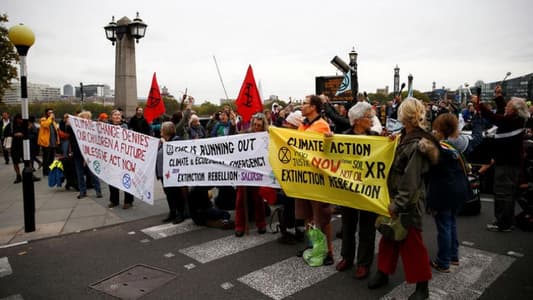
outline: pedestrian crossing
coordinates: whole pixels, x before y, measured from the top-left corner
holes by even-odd
[[[474,244],[463,244],[460,248],[460,266],[453,267],[451,273],[439,273],[434,271],[433,278],[430,283],[430,299],[476,299],[504,272],[509,268],[517,258],[489,252],[473,248]],[[335,266],[309,267],[300,257],[292,256],[269,265],[263,266],[246,274],[237,276],[221,285],[223,290],[247,287],[271,299],[279,300],[286,299],[294,299],[297,293],[314,286],[339,273],[335,270]],[[279,235],[269,233],[260,235],[252,229],[250,234],[241,238],[237,238],[232,234],[183,248],[177,251],[201,264],[207,264],[225,259],[230,256],[237,256],[245,251],[272,243]],[[177,225],[162,225],[140,230],[155,240],[164,238],[168,238],[203,228],[190,223],[185,222]],[[384,289],[384,294],[381,299],[406,299],[413,291],[414,286],[403,282],[390,290]],[[341,240],[337,239],[333,243],[336,262],[340,260]],[[376,243],[380,240],[378,236]]]

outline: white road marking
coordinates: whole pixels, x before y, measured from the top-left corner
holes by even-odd
[[[432,280],[429,285],[430,295],[430,299],[475,299],[479,297],[487,287],[503,273],[515,260],[514,258],[468,247],[460,246],[459,250],[460,256],[460,266],[454,267],[450,273],[441,273],[434,271]],[[414,290],[415,285],[404,282],[385,295],[380,299],[406,299]]]
[[[7,276],[12,274],[12,269],[10,265],[7,257],[3,257],[1,258],[0,259],[0,278],[3,277]]]
[[[179,252],[188,256],[203,264],[214,260],[246,250],[266,243],[275,240],[279,235],[267,234],[258,235],[255,231],[250,234],[239,238],[232,235],[219,239],[210,241],[202,244],[179,250]]]
[[[141,231],[155,240],[164,238],[196,230],[200,229],[203,227],[195,225],[191,219],[188,219],[183,222],[175,225],[170,223],[151,227],[143,229]]]
[[[292,295],[325,279],[337,273],[335,268],[335,264],[329,266],[311,267],[306,264],[303,258],[294,256],[274,264],[248,274],[237,280],[260,292],[265,295],[277,300],[283,299]],[[340,255],[341,240],[338,239],[333,242],[334,250],[334,254]],[[335,257],[335,261],[339,261],[339,257]]]

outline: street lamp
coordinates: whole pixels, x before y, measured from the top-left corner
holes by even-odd
[[[355,50],[354,46],[349,54],[350,62],[350,66],[352,70],[351,75],[351,86],[353,99],[354,103],[357,102],[358,86],[357,62],[357,58],[358,54]]]
[[[22,174],[23,182],[22,180],[24,214],[25,232],[31,232],[35,231],[35,196],[33,178],[33,171],[31,166],[30,143],[28,135],[28,122],[29,114],[27,90],[27,79],[26,56],[30,48],[33,44],[35,40],[35,36],[31,29],[23,24],[13,26],[9,29],[8,34],[9,39],[16,48],[20,59],[20,75],[21,97],[21,112],[23,120],[23,152],[24,168]]]
[[[131,21],[126,16],[115,22],[114,15],[111,21],[104,28],[107,39],[111,41],[114,46],[116,42],[115,61],[115,106],[119,107],[124,109],[126,115],[132,115],[135,111],[137,104],[136,69],[135,60],[135,45],[134,40],[138,43],[139,40],[145,36],[147,25],[140,19],[138,11],[133,21]]]

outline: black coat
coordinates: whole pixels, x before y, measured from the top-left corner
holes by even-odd
[[[432,210],[438,211],[451,209],[457,211],[461,206],[470,196],[470,191],[468,179],[460,160],[460,153],[454,149],[446,149],[441,146],[440,149],[438,164],[432,167],[428,175],[428,182],[426,196],[426,203],[428,208]]]

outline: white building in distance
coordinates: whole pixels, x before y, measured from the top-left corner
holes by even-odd
[[[46,84],[27,83],[28,101],[32,102],[39,101],[54,101],[60,99],[60,88],[52,87]],[[6,90],[2,100],[3,103],[9,104],[20,103],[21,91],[20,82],[12,82],[9,88]]]

